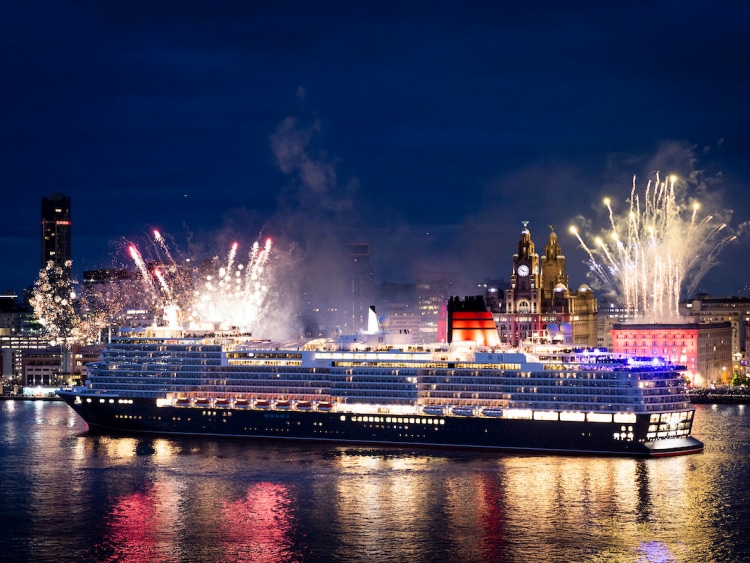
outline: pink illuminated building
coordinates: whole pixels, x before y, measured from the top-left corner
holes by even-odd
[[[729,322],[713,323],[637,324],[614,324],[612,331],[612,352],[641,356],[656,356],[664,358],[674,363],[686,366],[686,373],[693,385],[700,386],[711,384],[729,384],[732,378],[732,328]]]

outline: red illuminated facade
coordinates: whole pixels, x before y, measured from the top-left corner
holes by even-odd
[[[700,386],[713,383],[720,384],[732,382],[732,328],[729,322],[715,323],[651,324],[615,324],[612,330],[612,352],[641,356],[656,356],[664,358],[674,363],[686,366],[686,374],[694,385]]]

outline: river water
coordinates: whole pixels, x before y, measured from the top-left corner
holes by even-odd
[[[739,562],[750,560],[750,405],[699,405],[693,434],[707,444],[703,454],[663,459],[647,459],[507,455],[465,452],[153,437],[116,437],[88,434],[82,420],[63,403],[1,401],[0,406],[0,561],[200,562],[205,561],[425,561]]]

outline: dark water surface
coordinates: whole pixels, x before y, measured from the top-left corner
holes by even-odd
[[[500,455],[432,450],[368,448],[242,441],[100,436],[86,433],[84,423],[63,403],[2,401],[0,405],[0,561],[260,561],[431,561],[738,562],[750,560],[750,407],[699,405],[694,435],[706,442],[705,454],[650,460],[607,458]]]

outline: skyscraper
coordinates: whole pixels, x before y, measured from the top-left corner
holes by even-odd
[[[351,330],[366,329],[368,316],[369,306],[373,304],[374,292],[373,272],[370,262],[370,248],[368,243],[348,243],[346,247],[347,267],[345,273],[347,286],[346,293],[348,299],[346,315],[347,315],[346,323]]]
[[[42,239],[41,256],[41,269],[45,268],[48,262],[52,261],[55,266],[64,266],[65,262],[71,259],[71,198],[61,193],[53,193],[42,199],[41,212]]]

